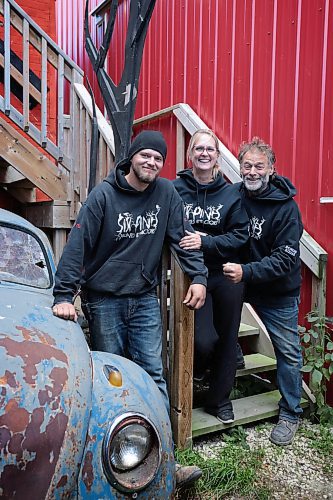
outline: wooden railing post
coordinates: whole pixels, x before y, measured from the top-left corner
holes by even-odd
[[[173,431],[173,435],[176,446],[182,449],[192,445],[192,419],[193,397],[193,371],[194,339],[194,312],[188,309],[183,303],[190,281],[184,274],[175,256],[171,253],[170,323],[169,332],[170,332],[169,349],[169,376],[170,382],[169,391],[171,411],[171,420]]]

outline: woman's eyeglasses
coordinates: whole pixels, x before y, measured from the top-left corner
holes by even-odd
[[[211,146],[206,147],[202,146],[197,146],[193,148],[195,152],[201,154],[206,150],[208,154],[212,154],[216,152],[217,151],[216,148],[215,148]]]

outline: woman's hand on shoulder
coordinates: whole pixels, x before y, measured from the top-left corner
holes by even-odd
[[[201,239],[201,235],[203,235],[203,233],[197,232],[191,232],[187,230],[186,231],[186,235],[180,240],[179,245],[182,249],[189,250],[198,250],[200,249],[202,244]]]

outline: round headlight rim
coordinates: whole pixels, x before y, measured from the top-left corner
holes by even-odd
[[[153,480],[156,475],[156,472],[143,486],[130,488],[121,484],[117,478],[118,474],[114,469],[109,458],[110,454],[109,453],[111,441],[116,432],[117,432],[131,423],[138,423],[142,425],[142,421],[146,425],[151,427],[154,433],[154,440],[156,444],[158,456],[157,463],[155,470],[157,472],[160,466],[162,458],[162,448],[160,435],[155,425],[149,417],[139,412],[126,412],[115,418],[104,436],[102,447],[102,464],[104,473],[109,483],[121,492],[132,493],[139,491],[147,487]],[[133,471],[142,464],[142,463],[130,470]]]

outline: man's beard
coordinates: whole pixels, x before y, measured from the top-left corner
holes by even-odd
[[[246,189],[254,196],[261,194],[267,188],[269,181],[269,174],[267,173],[265,177],[260,177],[254,181],[250,181],[250,179],[243,175],[242,177]]]
[[[154,171],[154,172],[155,175],[152,176],[147,173],[141,171],[137,168],[132,166],[132,170],[134,174],[140,182],[147,184],[149,184],[155,181],[156,177],[158,176],[157,174],[158,173]]]

